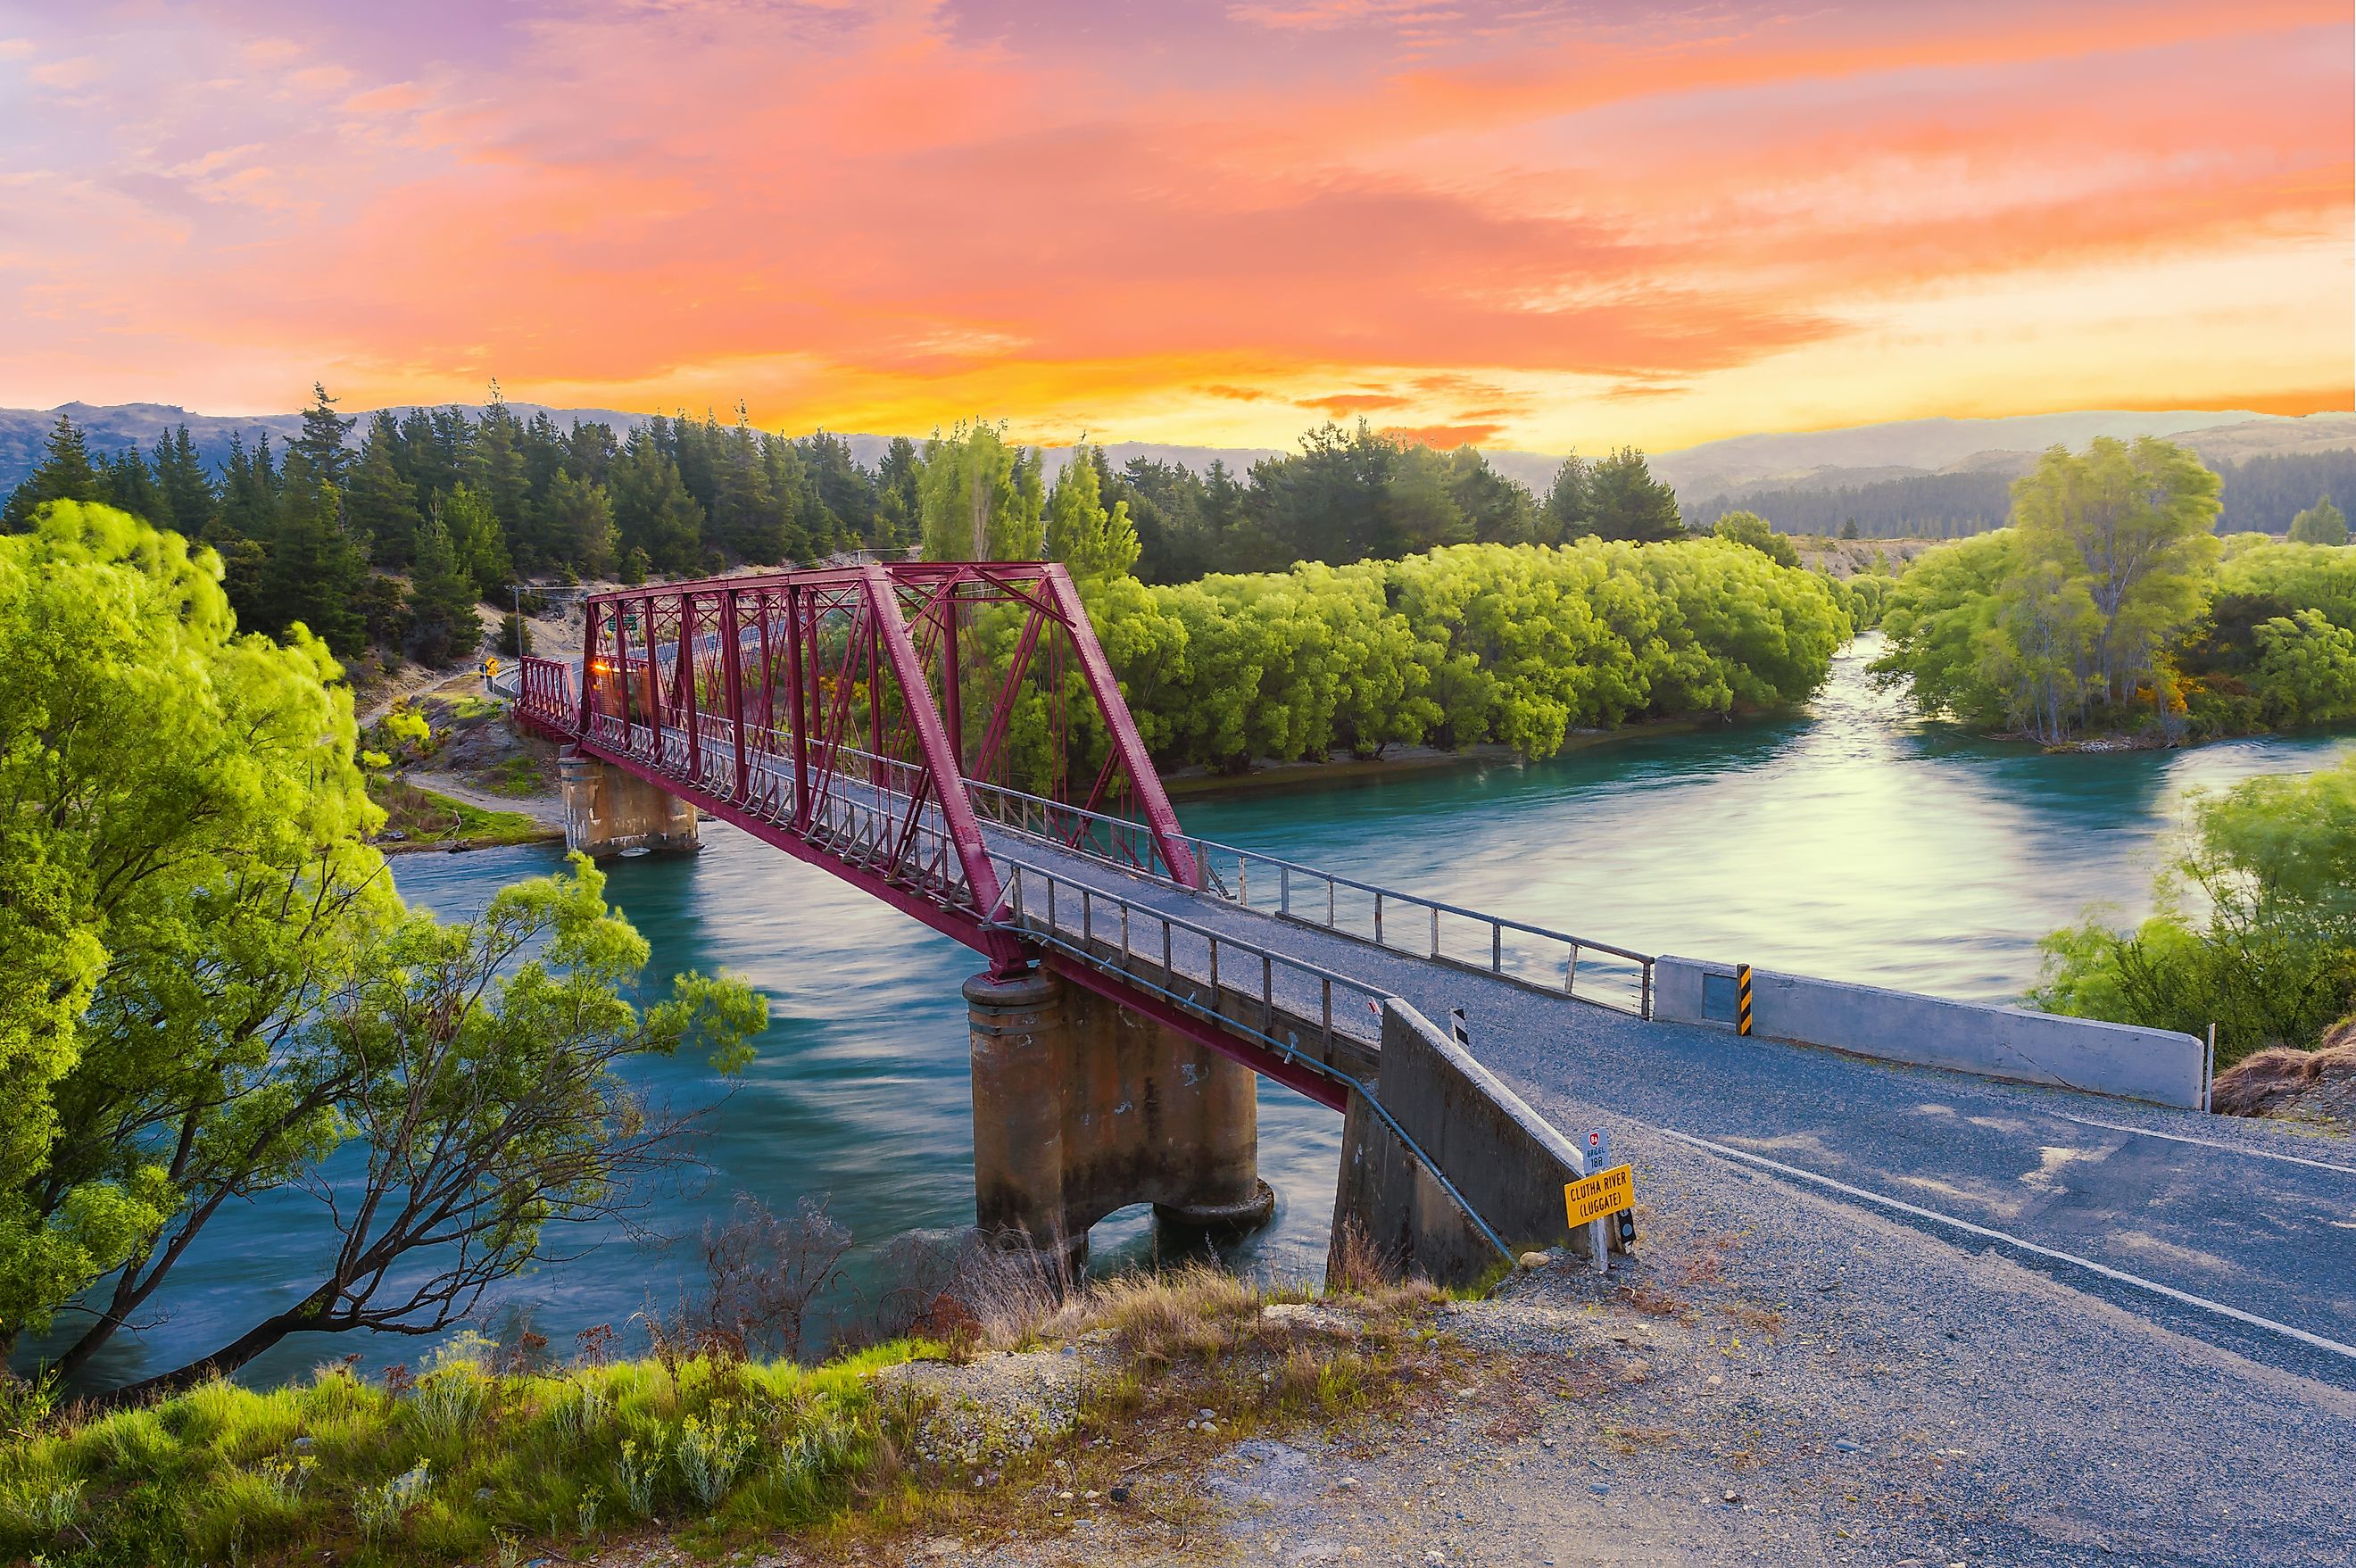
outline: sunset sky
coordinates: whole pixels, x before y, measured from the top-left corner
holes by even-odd
[[[1973,0],[1777,6],[1346,0],[844,4],[686,0],[616,4],[0,3],[0,406],[145,400],[220,413],[292,409],[318,377],[349,406],[479,398],[494,375],[511,400],[638,410],[747,406],[765,427],[917,433],[966,415],[1003,417],[1024,437],[1281,446],[1328,415],[1481,445],[1556,452],[1631,440],[1656,450],[1753,431],[2097,407],[2347,410],[2356,394],[2349,0]]]

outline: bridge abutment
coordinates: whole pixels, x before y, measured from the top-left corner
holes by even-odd
[[[1394,997],[1384,1007],[1378,1094],[1387,1120],[1355,1090],[1349,1098],[1329,1251],[1328,1278],[1341,1272],[1345,1246],[1364,1246],[1379,1267],[1395,1273],[1419,1273],[1445,1285],[1471,1284],[1525,1248],[1565,1247],[1576,1256],[1591,1257],[1590,1230],[1569,1228],[1562,1189],[1586,1172],[1583,1158],[1566,1139],[1512,1090],[1415,1010]],[[1446,1171],[1457,1191],[1452,1196],[1432,1171]],[[1474,1214],[1494,1232],[1494,1243]]]
[[[569,754],[559,758],[559,774],[565,811],[566,846],[600,858],[631,849],[682,850],[697,848],[700,839],[694,804],[621,768],[590,756]]]
[[[1257,1084],[1250,1069],[1042,969],[1009,980],[980,973],[964,983],[970,1030],[978,1225],[1004,1243],[1055,1252],[1070,1266],[1085,1260],[1088,1227],[1119,1208],[1151,1201],[1164,1222],[1199,1228],[1249,1228],[1270,1217],[1274,1196],[1257,1175]]]

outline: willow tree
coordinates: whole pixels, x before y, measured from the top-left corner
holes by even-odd
[[[2197,619],[2206,602],[2203,576],[2220,552],[2212,528],[2220,508],[2221,481],[2188,449],[2155,437],[2139,438],[2131,445],[2106,437],[2095,439],[2082,455],[2055,446],[2014,487],[2014,521],[2029,595],[2054,597],[2053,614],[2034,606],[2028,612],[2039,625],[2060,614],[2076,619],[2070,607],[2081,594],[2091,610],[2083,628],[2083,699],[2098,704],[2120,704],[2147,686],[2164,703],[2169,676],[2157,660],[2161,647]]]
[[[1044,547],[1049,558],[1066,563],[1076,576],[1117,577],[1129,575],[1140,554],[1140,544],[1126,499],[1118,499],[1108,508],[1104,504],[1097,466],[1090,447],[1077,443],[1046,499],[1044,509]]]
[[[237,1026],[271,998],[191,959],[198,950],[259,960],[268,943],[245,919],[304,875],[328,903],[369,914],[380,865],[358,841],[378,820],[354,765],[351,701],[324,645],[299,628],[284,645],[237,634],[215,556],[109,508],[59,502],[37,514],[33,532],[0,541],[0,1343],[43,1324],[70,1298],[151,1244],[178,1203],[174,1169],[209,1156],[211,1135],[248,1107],[222,1088],[269,1049]],[[177,1110],[130,1108],[124,1094],[176,1100]],[[317,1131],[296,1116],[288,1132],[300,1142]],[[331,962],[320,952],[282,954],[290,961]]]
[[[979,422],[958,425],[947,437],[937,434],[926,446],[919,488],[924,555],[929,560],[1028,560],[1039,558],[1044,543],[1044,489],[1036,459],[1005,439],[1002,428]]]

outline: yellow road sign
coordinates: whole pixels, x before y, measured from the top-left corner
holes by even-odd
[[[1566,1185],[1565,1193],[1569,1225],[1574,1229],[1633,1207],[1633,1167],[1623,1164]]]

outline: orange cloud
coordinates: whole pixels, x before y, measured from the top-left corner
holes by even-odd
[[[1463,446],[1478,446],[1489,443],[1505,428],[1502,424],[1491,423],[1472,423],[1407,426],[1384,426],[1378,434],[1404,443],[1422,445],[1443,450],[1451,450]]]
[[[1363,413],[1411,406],[1412,399],[1393,394],[1369,392],[1365,393],[1340,394],[1298,400],[1296,406],[1323,411],[1337,418]]]

